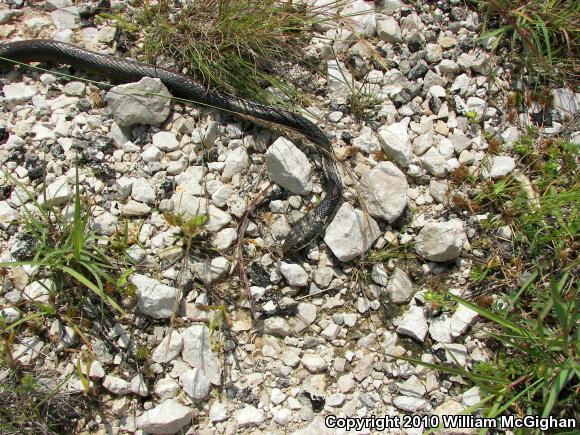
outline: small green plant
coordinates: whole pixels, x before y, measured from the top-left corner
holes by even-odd
[[[358,86],[354,83],[350,86],[351,90],[351,95],[349,99],[350,112],[356,120],[367,120],[371,118],[376,107],[379,102],[378,99],[368,92],[365,85]]]
[[[63,382],[54,384],[54,379],[58,378],[57,374],[49,374],[45,373],[43,379],[30,373],[22,373],[17,370],[10,370],[3,374],[3,379],[0,385],[0,432],[8,434],[33,433],[51,434],[64,433],[76,433],[79,429],[77,425],[79,420],[92,415],[93,409],[90,396],[83,394],[73,394],[60,392]],[[65,377],[64,382],[68,381],[69,377]],[[6,369],[0,365],[0,369]]]
[[[528,169],[529,179],[516,174],[499,180],[487,181],[473,200],[490,218],[480,222],[482,234],[477,247],[490,251],[484,261],[473,266],[470,273],[474,302],[448,294],[449,301],[465,306],[478,313],[485,321],[485,335],[494,342],[496,350],[491,361],[477,364],[470,370],[454,366],[422,363],[414,358],[409,361],[470,380],[479,387],[484,396],[482,401],[464,412],[471,412],[483,408],[484,417],[495,417],[501,414],[575,417],[575,399],[580,383],[580,338],[578,308],[578,271],[577,238],[580,221],[579,217],[580,193],[577,175],[578,147],[561,138],[547,138],[530,129],[515,146],[516,151],[521,150],[522,162]],[[497,242],[497,228],[507,224],[514,233],[507,252]],[[499,293],[496,297],[489,297],[489,288]]]
[[[35,208],[34,212],[27,208],[23,208],[24,214],[19,224],[25,239],[35,243],[34,251],[29,258],[25,257],[16,261],[0,263],[0,269],[19,267],[27,265],[36,267],[34,279],[48,290],[48,300],[42,303],[38,301],[28,301],[22,317],[17,321],[8,325],[0,321],[0,333],[2,338],[3,358],[10,368],[17,368],[11,354],[11,344],[23,328],[33,332],[40,330],[46,323],[47,319],[56,318],[64,325],[71,327],[84,344],[90,345],[84,331],[91,328],[90,320],[100,315],[109,317],[115,313],[124,316],[125,312],[118,301],[132,294],[132,285],[126,281],[132,270],[125,267],[124,258],[107,249],[106,239],[94,233],[91,229],[91,209],[80,196],[77,170],[74,192],[73,204],[62,211],[46,202],[42,204],[18,182],[7,175],[7,179],[11,180],[25,191]],[[51,283],[47,288],[45,282]]]
[[[139,364],[144,365],[148,360],[150,356],[150,350],[147,346],[143,345],[137,345],[134,352],[134,356],[137,361]]]
[[[36,266],[57,284],[58,290],[54,296],[58,299],[61,293],[75,288],[89,289],[102,301],[124,315],[124,311],[110,294],[110,289],[116,289],[117,280],[115,276],[121,269],[118,264],[113,264],[108,254],[99,244],[100,237],[90,230],[90,209],[81,201],[77,170],[76,175],[72,221],[58,210],[38,203],[30,192],[25,192],[38,210],[38,216],[25,209],[24,225],[26,237],[37,242],[33,259],[0,263],[0,268],[8,268],[26,265]],[[58,302],[66,305],[70,300],[62,295]]]
[[[478,115],[476,111],[474,110],[469,110],[465,112],[465,115],[467,119],[469,124],[477,124],[478,122],[477,117],[478,119]]]
[[[574,84],[578,84],[577,64],[580,42],[578,20],[580,13],[580,4],[575,0],[471,0],[485,16],[484,26],[486,30],[482,39],[490,41],[495,41],[492,48],[497,48],[504,41],[508,41],[516,63],[525,67],[536,75],[559,78]]]
[[[430,289],[425,293],[424,297],[426,304],[430,305],[431,308],[436,310],[441,309],[448,309],[448,302],[445,297],[442,293],[432,289]]]

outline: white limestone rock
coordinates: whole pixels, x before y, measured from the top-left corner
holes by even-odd
[[[202,369],[196,367],[187,371],[180,376],[180,382],[186,394],[193,400],[198,402],[204,400],[209,394],[211,387],[211,383]]]
[[[61,205],[67,203],[73,194],[66,175],[60,176],[46,187],[45,191],[40,193],[37,198],[38,205],[43,205],[48,207]]]
[[[493,156],[491,161],[487,165],[483,165],[482,170],[482,178],[488,178],[497,179],[502,178],[514,171],[515,167],[515,161],[513,157],[507,156]]]
[[[467,239],[462,221],[458,219],[453,219],[445,222],[438,222],[430,221],[426,223],[415,240],[415,251],[422,257],[428,260],[436,262],[443,262],[452,260],[458,257],[461,253],[462,248]]]
[[[137,305],[140,311],[144,314],[157,319],[170,318],[173,312],[178,292],[176,288],[164,284],[156,280],[141,274],[133,274],[129,280],[137,287],[136,291],[137,299]]]
[[[413,157],[411,141],[407,132],[408,122],[398,122],[382,128],[377,132],[383,149],[387,156],[391,158],[396,163],[403,167],[408,167],[411,162]]]
[[[19,215],[18,211],[14,209],[5,201],[0,201],[0,227],[6,230],[10,225],[18,220]]]
[[[173,330],[170,336],[166,336],[161,342],[155,349],[152,354],[152,360],[158,363],[165,363],[171,361],[178,356],[181,351],[183,347],[183,339],[181,335],[177,330]]]
[[[328,225],[324,239],[325,242],[339,260],[345,262],[349,261],[356,257],[361,255],[368,250],[380,235],[380,230],[377,224],[372,217],[364,215],[361,210],[355,210],[349,203],[345,202],[339,209],[331,223]]]
[[[400,304],[408,302],[411,298],[413,294],[413,286],[411,281],[407,274],[403,270],[396,268],[389,280],[387,286],[387,291],[393,303]]]
[[[408,184],[405,175],[391,162],[381,162],[369,171],[365,172],[361,178],[360,183],[360,187],[369,213],[374,217],[383,219],[390,223],[397,220],[407,205],[407,194]]]
[[[209,331],[206,325],[195,325],[188,328],[181,333],[183,340],[182,359],[192,367],[200,369],[208,380],[214,385],[221,385],[221,372],[222,370],[220,361],[215,355],[212,350],[209,338]]]
[[[222,178],[224,181],[228,181],[236,174],[240,173],[244,173],[248,169],[250,164],[249,159],[248,153],[244,147],[239,147],[228,153],[226,159],[224,168],[222,172]]]
[[[307,286],[308,282],[308,275],[304,269],[300,265],[291,263],[279,262],[279,268],[281,273],[285,278],[289,285],[293,286],[302,287]]]
[[[171,109],[171,95],[160,79],[145,77],[138,82],[125,84],[113,87],[106,95],[105,99],[109,106],[113,114],[115,121],[119,127],[127,127],[138,124],[149,125],[159,125],[165,121],[169,114]]]
[[[172,399],[169,399],[147,411],[137,418],[137,427],[146,433],[159,434],[171,434],[177,432],[187,424],[192,422],[193,416],[193,412],[191,408],[182,405]]]
[[[270,179],[291,192],[296,194],[303,195],[310,193],[313,187],[312,174],[312,167],[306,155],[300,150],[290,141],[280,136],[269,148],[266,153],[266,168]]]
[[[251,405],[245,405],[244,408],[236,410],[234,413],[234,419],[238,427],[239,428],[243,428],[261,425],[265,420],[265,415],[264,411]]]
[[[397,333],[411,337],[423,343],[428,330],[428,325],[424,311],[421,307],[413,306],[408,309],[397,328]]]

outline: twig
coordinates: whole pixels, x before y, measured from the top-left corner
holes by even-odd
[[[269,194],[273,187],[273,183],[269,183],[269,185],[259,193],[257,197],[249,204],[242,218],[238,231],[236,247],[238,253],[237,260],[237,265],[239,276],[243,284],[246,296],[250,302],[250,306],[253,320],[255,319],[255,303],[250,290],[250,286],[244,262],[243,245],[244,235],[248,225],[250,215],[255,209],[261,201],[263,199]]]

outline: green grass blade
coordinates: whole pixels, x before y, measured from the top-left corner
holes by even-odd
[[[523,337],[530,335],[526,330],[504,318],[489,311],[477,305],[456,296],[448,292],[449,297],[456,302],[461,304],[471,309],[487,319],[512,331],[513,331]]]
[[[103,290],[98,287],[84,276],[76,271],[66,266],[61,266],[60,269],[71,276],[91,290],[97,295],[104,301],[123,315],[125,315],[125,312],[112,298],[105,294]]]
[[[494,418],[502,413],[507,409],[514,403],[518,401],[520,397],[521,397],[527,392],[536,386],[540,384],[543,380],[543,378],[540,378],[533,383],[528,386],[523,390],[503,405],[496,409],[494,413],[487,416],[487,417]]]
[[[557,286],[553,285],[550,285],[549,288],[553,302],[553,306],[557,317],[559,322],[562,329],[566,329],[568,322],[567,310],[564,305],[561,298],[561,293],[567,281],[569,276],[569,271],[562,276]]]
[[[559,373],[554,380],[554,381],[550,390],[548,398],[545,404],[544,409],[542,413],[542,418],[548,417],[553,408],[557,404],[558,396],[572,378],[574,376],[574,372],[571,368],[566,368]]]
[[[73,228],[71,234],[71,240],[73,248],[74,255],[76,260],[78,260],[84,243],[83,236],[84,230],[83,219],[81,215],[81,204],[79,191],[79,187],[78,166],[75,169],[75,194],[74,201],[73,224]]]

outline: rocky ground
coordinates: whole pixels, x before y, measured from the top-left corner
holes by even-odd
[[[405,4],[396,0],[369,2],[355,0],[342,13],[353,13],[351,30],[321,24],[305,53],[327,65],[327,76],[314,78],[318,96],[307,112],[331,137],[345,187],[344,202],[323,236],[301,254],[283,259],[278,250],[290,229],[321,196],[320,161],[314,149],[281,131],[272,131],[208,108],[173,103],[167,90],[156,78],[110,88],[90,81],[96,78],[63,66],[3,69],[0,121],[0,226],[0,260],[27,260],[35,251],[37,241],[26,236],[25,220],[40,204],[72,214],[78,157],[80,196],[91,205],[91,229],[101,237],[100,246],[107,247],[122,230],[132,235],[126,245],[136,303],[126,302],[127,317],[102,321],[101,334],[80,334],[60,318],[47,316],[36,328],[20,327],[11,347],[13,360],[37,377],[56,377],[68,392],[85,394],[86,381],[76,368],[81,367],[98,397],[97,414],[80,419],[78,432],[211,433],[335,433],[323,426],[325,415],[357,416],[419,414],[456,414],[480,401],[480,392],[460,377],[444,375],[397,358],[403,356],[469,368],[493,355],[475,312],[463,307],[443,311],[430,297],[435,286],[468,298],[471,265],[485,253],[473,246],[480,236],[480,221],[488,217],[457,208],[458,198],[473,197],[475,188],[454,179],[458,168],[482,183],[511,174],[526,180],[510,147],[542,114],[542,107],[531,106],[507,123],[505,97],[512,85],[504,65],[479,42],[480,17],[458,1]],[[1,40],[52,38],[110,54],[116,53],[118,31],[106,22],[93,20],[96,3],[49,0],[32,3],[12,0],[0,8]],[[0,294],[4,327],[11,325],[53,300],[58,284],[46,269],[30,266],[8,268]],[[255,308],[255,321],[236,269],[238,228],[250,204],[271,181],[290,194],[269,201],[250,216],[243,240],[244,261]],[[569,91],[557,88],[546,134],[558,134],[580,100]],[[163,216],[207,215],[189,262],[182,262],[185,241],[181,229]],[[353,92],[367,101],[370,111],[364,122],[354,116],[349,105]],[[497,244],[510,243],[511,229],[506,224],[497,230]],[[128,5],[122,0],[110,2],[113,11],[123,11]],[[353,30],[366,37],[370,45],[357,41]],[[139,364],[134,357],[136,349],[146,353]],[[500,140],[500,154],[489,148]]]

